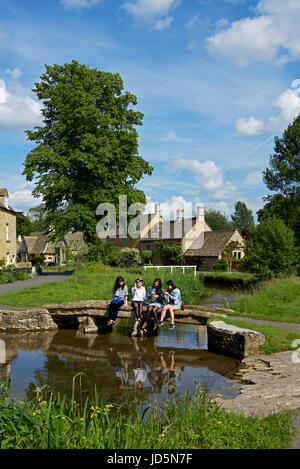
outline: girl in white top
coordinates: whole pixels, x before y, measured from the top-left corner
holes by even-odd
[[[133,298],[132,299],[132,303],[131,303],[133,308],[134,314],[137,319],[141,319],[142,315],[142,309],[144,304],[146,300],[146,292],[145,287],[142,286],[142,280],[140,279],[136,279],[135,285],[132,289],[132,294]]]

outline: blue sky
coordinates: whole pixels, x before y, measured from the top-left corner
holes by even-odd
[[[0,186],[9,188],[12,206],[25,211],[39,202],[31,196],[32,186],[22,176],[23,162],[32,145],[26,139],[24,132],[40,122],[39,105],[30,90],[43,72],[45,64],[62,64],[75,59],[82,63],[110,72],[120,72],[126,88],[138,96],[138,109],[144,113],[144,125],[139,130],[140,154],[155,167],[152,177],[146,177],[138,184],[152,201],[161,203],[163,212],[183,204],[188,214],[197,201],[232,213],[236,200],[243,200],[254,212],[263,205],[261,198],[268,192],[262,180],[262,172],[266,167],[273,148],[273,139],[300,113],[300,74],[299,70],[300,48],[300,0],[50,0],[1,0],[0,33]]]

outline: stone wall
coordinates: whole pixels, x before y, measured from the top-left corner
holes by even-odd
[[[58,329],[58,327],[47,310],[43,309],[39,310],[13,311],[6,311],[0,310],[0,332],[18,331],[22,332],[29,331],[46,331]]]

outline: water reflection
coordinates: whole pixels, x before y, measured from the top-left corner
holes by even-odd
[[[116,325],[112,334],[86,336],[78,331],[62,330],[45,333],[7,334],[0,334],[1,357],[4,363],[0,367],[6,367],[6,372],[0,375],[0,380],[4,381],[10,374],[11,380],[11,393],[18,398],[32,398],[36,387],[47,385],[56,393],[71,393],[73,376],[84,371],[84,375],[77,378],[75,390],[75,397],[78,402],[83,401],[87,395],[93,395],[96,386],[102,400],[113,402],[121,402],[128,399],[144,402],[148,400],[164,400],[167,394],[169,397],[183,395],[186,390],[194,391],[196,381],[208,387],[211,397],[220,394],[230,398],[239,393],[239,387],[232,378],[239,365],[240,361],[209,353],[206,349],[206,328],[202,326],[186,325],[177,325],[175,331],[170,331],[167,327],[160,330],[159,336],[147,339],[131,338],[127,335],[130,324],[123,320]]]

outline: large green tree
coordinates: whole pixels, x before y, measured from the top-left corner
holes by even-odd
[[[119,195],[126,195],[130,204],[136,202],[146,203],[144,192],[134,187],[145,174],[151,174],[153,168],[138,153],[138,134],[135,126],[142,126],[143,114],[133,109],[137,103],[137,97],[124,89],[123,81],[119,74],[114,74],[90,68],[75,61],[63,65],[46,66],[46,70],[33,90],[43,105],[42,109],[43,125],[27,131],[28,139],[36,143],[35,148],[26,156],[24,173],[29,181],[35,181],[33,193],[36,197],[42,197],[45,214],[45,227],[52,233],[53,237],[60,237],[72,229],[83,233],[87,241],[91,241],[95,236],[97,220],[96,209],[99,203],[108,202],[113,203],[117,207]]]
[[[275,276],[286,275],[297,272],[296,271],[299,260],[299,250],[295,245],[295,239],[293,231],[285,225],[283,221],[275,217],[268,217],[260,222],[253,230],[253,237],[247,241],[246,248],[245,267],[247,271],[255,273],[260,278],[271,278]]]
[[[222,212],[214,209],[208,209],[205,213],[205,220],[212,230],[225,230],[234,228],[233,224],[228,218],[225,213]]]
[[[258,219],[260,220],[273,215],[283,220],[295,233],[297,244],[300,245],[300,114],[287,128],[283,133],[282,138],[275,137],[274,153],[270,157],[269,166],[264,173],[264,180],[269,190],[274,192],[265,197],[266,205],[258,213]]]
[[[238,201],[235,205],[235,211],[231,216],[232,221],[235,227],[236,227],[241,231],[254,226],[254,222],[253,215],[251,210],[247,208],[246,204],[244,202]]]

